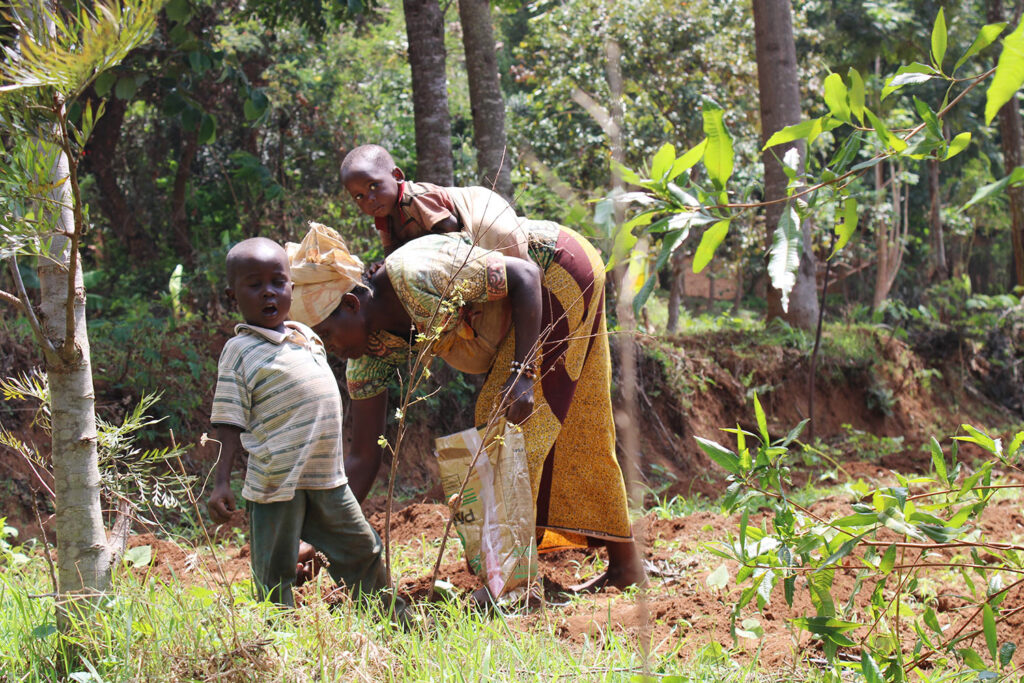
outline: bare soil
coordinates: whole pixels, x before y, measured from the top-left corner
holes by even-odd
[[[722,562],[705,551],[708,546],[734,535],[738,519],[701,511],[686,517],[662,519],[651,513],[637,522],[635,530],[652,583],[646,591],[625,593],[611,587],[585,597],[571,597],[565,589],[599,571],[598,551],[569,550],[543,554],[539,562],[545,590],[543,601],[507,617],[513,628],[527,630],[544,626],[568,643],[602,642],[613,635],[649,643],[652,650],[662,654],[671,652],[684,661],[713,641],[729,647],[733,644],[730,628],[732,605],[740,590],[733,587],[737,566],[727,564],[731,580],[724,591],[709,586],[706,579]],[[765,632],[762,639],[738,638],[736,652],[741,659],[757,656],[760,669],[779,672],[821,658],[821,642],[791,626],[792,618],[814,614],[806,581],[799,580],[792,608],[785,603],[778,587],[763,612],[751,606],[739,618],[755,618]],[[150,545],[154,553],[150,566],[135,569],[153,580],[192,582],[215,588],[249,576],[248,545],[226,547],[213,556],[207,548],[194,548],[145,533],[131,537],[130,546]],[[968,609],[965,585],[952,573],[939,569],[930,574],[930,582],[906,598],[933,607],[942,626],[955,629],[972,619],[973,608]],[[390,539],[394,546],[436,542],[443,532],[449,508],[439,503],[411,503],[393,512]],[[981,527],[989,539],[1024,539],[1024,507],[1019,499],[994,502],[983,516]],[[460,559],[442,563],[438,577],[467,594],[481,585]],[[432,574],[395,577],[400,592],[416,603],[431,600]],[[833,596],[839,606],[852,594],[859,565],[853,557],[835,572]],[[341,593],[324,591],[320,585],[309,584],[297,590],[299,604],[320,600],[331,602],[347,599]],[[1019,610],[999,626],[999,642],[1014,641],[1024,630],[1024,610]],[[847,512],[851,501],[829,498],[814,503],[810,511],[824,517]],[[852,618],[863,621],[873,586],[869,585],[858,593]],[[939,564],[971,561],[947,551],[928,559]],[[1024,585],[1009,591],[1005,605],[1024,605]],[[369,516],[372,524],[384,535],[382,511]],[[450,537],[447,558],[458,557],[458,539]],[[972,646],[985,652],[983,636]],[[913,633],[903,632],[905,642],[912,643]],[[894,593],[892,584],[884,592],[888,600]],[[1024,662],[1019,653],[1013,661]]]

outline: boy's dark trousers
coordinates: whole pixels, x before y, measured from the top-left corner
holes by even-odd
[[[253,576],[258,597],[291,607],[294,603],[292,589],[296,579],[296,568],[300,539],[310,543],[328,559],[330,576],[340,585],[345,585],[354,597],[372,594],[387,587],[387,578],[382,555],[382,541],[366,519],[348,484],[333,489],[296,489],[293,500],[273,503],[249,503],[250,551]]]

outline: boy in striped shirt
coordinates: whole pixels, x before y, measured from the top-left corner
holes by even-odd
[[[243,450],[249,454],[242,496],[248,501],[252,571],[258,597],[293,607],[292,587],[295,583],[300,540],[310,543],[326,556],[331,577],[347,586],[355,595],[373,593],[388,587],[380,538],[368,523],[347,483],[343,460],[341,396],[320,338],[305,325],[288,319],[293,291],[287,255],[281,246],[267,238],[253,238],[237,243],[227,254],[227,296],[236,302],[246,323],[238,325],[220,355],[211,419],[222,449],[208,510],[215,523],[227,522],[236,503],[230,485],[232,466]]]

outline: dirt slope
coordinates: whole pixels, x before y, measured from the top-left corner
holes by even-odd
[[[728,442],[720,428],[740,425],[753,429],[752,395],[756,392],[765,408],[773,435],[781,436],[810,414],[807,349],[799,344],[770,343],[750,332],[727,331],[677,337],[666,341],[647,336],[639,340],[638,390],[641,488],[667,494],[718,496],[722,489],[721,472],[698,448],[694,435]],[[987,397],[977,388],[985,365],[983,358],[940,358],[937,368],[886,331],[865,330],[843,335],[850,352],[830,348],[827,339],[815,373],[813,437],[837,459],[863,460],[862,447],[872,446],[871,439],[850,440],[851,430],[859,430],[878,439],[902,437],[904,443],[888,442],[880,464],[903,472],[927,467],[928,456],[919,449],[932,435],[944,440],[964,421],[989,429],[1005,429],[1020,422],[1020,416]],[[458,393],[442,391],[433,408],[417,408],[407,435],[396,486],[403,498],[428,501],[441,498],[431,444],[438,430],[453,431],[471,422],[471,387]],[[0,475],[4,488],[0,513],[31,533],[36,526],[34,503],[46,514],[48,477],[11,449],[0,444]],[[34,405],[14,400],[0,403],[0,419],[5,428],[45,453],[46,435],[30,426]],[[8,375],[29,369],[35,361],[31,348],[21,344],[6,345],[1,369]],[[195,448],[186,458],[185,467],[197,474],[209,472],[211,452]],[[100,406],[131,405],[133,396],[105,396],[103,383],[97,385],[97,399]],[[206,396],[195,413],[182,419],[202,431],[210,396]],[[619,385],[617,354],[613,353],[614,384]],[[380,508],[380,497],[367,502],[368,512]],[[383,485],[390,464],[386,462],[379,479]],[[218,329],[216,337],[222,344],[226,334]],[[624,338],[613,336],[613,348]],[[813,441],[810,427],[803,438]]]

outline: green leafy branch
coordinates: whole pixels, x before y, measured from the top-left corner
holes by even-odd
[[[194,476],[179,475],[170,480],[167,476],[171,463],[187,453],[187,447],[181,445],[159,448],[142,448],[137,443],[143,432],[161,422],[163,418],[152,418],[149,413],[160,399],[159,394],[145,394],[119,423],[97,418],[98,461],[103,495],[109,500],[123,502],[128,510],[138,512],[144,508],[183,509],[182,502],[196,481]],[[0,396],[5,400],[34,401],[38,406],[31,424],[46,433],[51,431],[50,390],[45,372],[37,368],[17,376],[0,379]],[[48,483],[52,466],[50,457],[38,451],[34,446],[19,439],[10,431],[0,428],[0,443],[23,458],[52,498],[53,494]]]
[[[897,484],[870,491],[865,488],[848,513],[828,519],[792,501],[791,467],[799,454],[792,451],[806,420],[780,439],[771,439],[764,409],[754,396],[755,433],[739,428],[722,430],[736,435],[736,450],[697,436],[701,449],[730,475],[723,508],[740,514],[738,536],[710,548],[711,553],[740,565],[735,579],[741,593],[733,605],[733,634],[757,634],[753,625],[735,626],[744,609],[752,605],[763,611],[780,585],[785,603],[792,608],[798,587],[805,584],[815,613],[791,619],[791,625],[821,640],[835,680],[840,678],[840,648],[861,649],[861,661],[855,669],[868,681],[903,681],[907,672],[929,667],[952,667],[957,663],[978,673],[1006,670],[1017,646],[1013,641],[998,642],[997,626],[1021,610],[1019,606],[1002,604],[1011,591],[1024,585],[1024,544],[988,541],[977,524],[999,490],[1024,488],[1020,483],[995,483],[993,476],[995,466],[1020,472],[1024,431],[1015,435],[1009,445],[965,424],[949,459],[934,438],[930,445],[934,476],[906,477],[895,473]],[[942,626],[933,605],[910,597],[923,591],[935,569],[946,571],[962,580],[970,593],[960,597],[974,609],[961,611],[960,623]],[[991,456],[971,472],[957,459],[957,442],[972,443]],[[856,571],[855,585],[843,603],[835,585],[836,571]],[[991,666],[969,644],[970,639],[984,635],[991,659]],[[752,523],[750,511],[767,508],[759,525]],[[870,587],[867,603],[858,607],[856,596]],[[1005,576],[1019,578],[1004,585]],[[912,644],[909,658],[906,652],[908,638]]]
[[[832,157],[815,172],[799,172],[798,153],[792,150],[780,159],[789,180],[786,197],[771,201],[747,202],[731,200],[739,193],[728,188],[734,165],[733,141],[723,122],[724,111],[712,103],[704,106],[704,140],[677,156],[674,145],[664,144],[641,172],[616,166],[624,181],[642,189],[621,195],[615,199],[640,206],[638,212],[621,226],[614,236],[610,267],[630,254],[640,236],[649,235],[662,244],[639,285],[633,308],[639,312],[655,287],[657,273],[696,228],[703,230],[693,258],[693,272],[703,271],[729,233],[730,226],[742,213],[782,202],[788,204],[770,242],[768,273],[773,286],[782,292],[784,303],[793,286],[801,252],[800,226],[818,206],[837,205],[834,242],[829,259],[845,247],[857,230],[859,205],[850,185],[868,170],[886,161],[934,159],[944,163],[966,150],[973,136],[966,130],[947,140],[940,121],[970,92],[986,82],[986,124],[990,124],[997,111],[1024,85],[1024,23],[1003,39],[998,66],[962,79],[955,74],[966,64],[999,39],[1006,23],[984,25],[948,74],[943,68],[949,35],[941,8],[932,29],[929,62],[900,66],[873,98],[867,91],[864,76],[851,67],[845,79],[836,72],[825,77],[822,98],[828,113],[779,130],[764,143],[763,150],[799,141],[810,146],[825,135],[846,127],[848,133],[837,140]],[[937,111],[915,96],[913,101],[918,123],[906,129],[893,128],[867,104],[872,100],[880,102],[903,87],[942,79],[949,84]],[[1024,185],[1024,166],[1000,181],[979,189],[964,209],[1008,187]],[[963,88],[953,97],[954,88]]]

